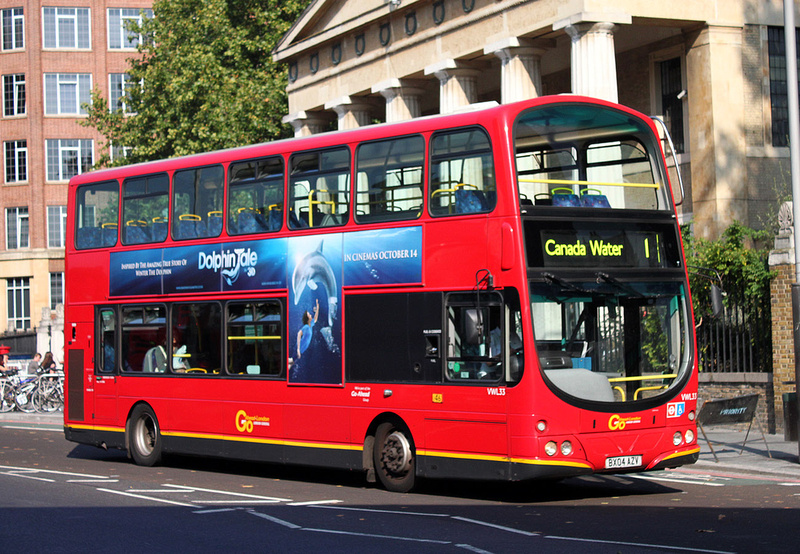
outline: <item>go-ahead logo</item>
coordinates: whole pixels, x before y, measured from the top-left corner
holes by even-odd
[[[213,252],[209,253],[201,252],[198,253],[198,269],[201,270],[209,269],[215,272],[220,271],[229,286],[233,284],[238,278],[241,271],[244,271],[248,277],[254,276],[256,272],[256,266],[258,261],[258,257],[257,253],[249,248],[235,248],[232,250],[225,250],[221,252]]]
[[[239,410],[236,415],[236,429],[240,432],[252,433],[255,425],[266,426],[270,426],[270,418],[262,416],[253,416],[249,415],[243,410]]]
[[[628,424],[637,424],[641,423],[641,417],[637,416],[633,417],[626,417],[624,418],[617,414],[613,414],[609,419],[608,424],[608,428],[611,430],[621,430],[625,429]]]

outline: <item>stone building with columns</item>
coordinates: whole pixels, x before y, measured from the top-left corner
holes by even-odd
[[[788,186],[788,126],[782,8],[784,0],[683,0],[677,3],[642,0],[313,0],[272,54],[288,68],[289,113],[285,118],[297,136],[454,111],[470,104],[493,101],[505,103],[546,94],[575,93],[607,99],[665,119],[678,151],[678,163],[686,188],[686,200],[679,209],[682,221],[694,220],[696,233],[713,238],[735,218],[757,228],[780,206],[777,199]]]

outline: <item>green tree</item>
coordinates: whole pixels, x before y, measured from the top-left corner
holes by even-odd
[[[286,68],[273,63],[271,51],[307,5],[309,0],[156,0],[153,6],[154,17],[129,31],[141,33],[145,38],[139,46],[140,57],[129,60],[130,67],[127,72],[132,82],[142,84],[127,88],[124,99],[128,112],[136,114],[127,117],[118,111],[110,112],[108,100],[95,89],[85,125],[96,128],[108,141],[96,165],[109,165],[108,144],[129,148],[127,159],[116,163],[132,163],[267,141],[286,136],[288,130],[280,123],[287,110],[286,87]]]
[[[682,232],[687,263],[689,267],[692,297],[696,320],[710,316],[711,310],[710,288],[717,275],[707,269],[715,270],[723,282],[717,283],[725,291],[736,294],[746,306],[764,305],[769,306],[770,284],[773,275],[768,266],[769,247],[773,235],[768,231],[757,231],[735,220],[717,240],[709,240],[694,236],[688,226],[682,228]]]

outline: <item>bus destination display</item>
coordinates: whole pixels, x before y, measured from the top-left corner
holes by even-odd
[[[649,268],[659,267],[663,268],[680,267],[675,241],[659,230],[623,229],[606,230],[560,229],[555,230],[542,228],[528,234],[528,247],[529,265],[541,267],[584,267]]]

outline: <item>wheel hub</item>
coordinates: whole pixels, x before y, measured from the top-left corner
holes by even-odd
[[[382,452],[381,460],[385,468],[390,472],[396,475],[401,475],[408,472],[410,468],[411,458],[411,450],[410,445],[405,435],[396,431],[387,436]]]

